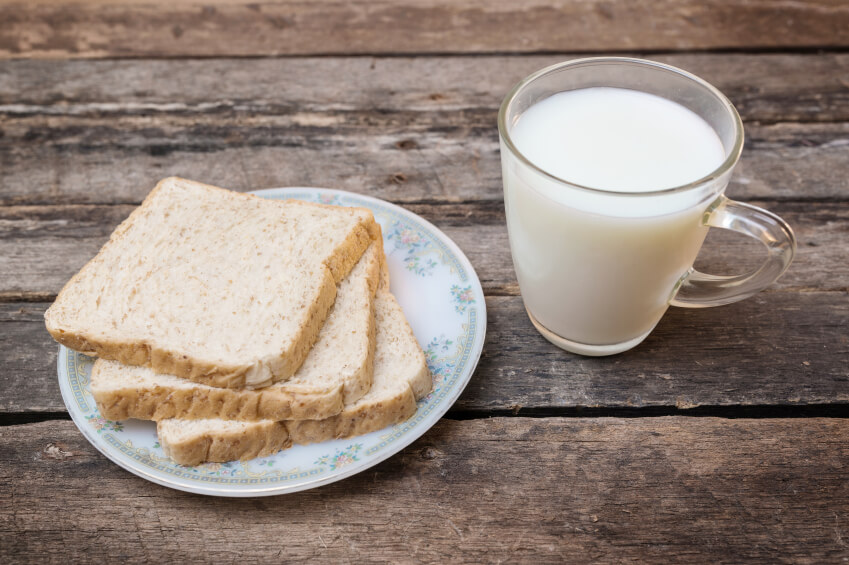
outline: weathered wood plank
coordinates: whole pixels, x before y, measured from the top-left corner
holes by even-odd
[[[849,42],[845,31],[849,26],[849,12],[842,0],[810,0],[806,2],[662,0],[649,3],[636,3],[625,0],[552,2],[545,0],[528,0],[508,2],[421,0],[414,2],[394,0],[352,2],[279,0],[275,1],[220,0],[193,2],[91,0],[71,4],[46,0],[25,2],[19,1],[0,4],[0,57],[100,57],[416,53],[471,53],[650,49],[654,50],[846,46]]]
[[[29,117],[4,120],[0,142],[0,204],[117,203],[139,202],[160,178],[174,174],[238,190],[280,186],[326,186],[362,192],[398,201],[425,199],[501,199],[501,172],[494,110],[439,113],[348,113],[324,114],[300,113],[271,116],[215,116]],[[849,192],[849,178],[841,172],[849,168],[849,123],[801,124],[750,125],[749,140],[730,192],[743,199],[762,198],[802,199],[845,198]]]
[[[836,563],[848,557],[849,486],[844,472],[849,450],[849,423],[843,419],[775,420],[726,420],[710,418],[657,418],[633,420],[496,418],[470,421],[442,421],[411,447],[376,467],[344,481],[282,498],[218,500],[172,491],[131,475],[102,457],[67,420],[0,428],[0,554],[5,562],[59,563],[106,560],[127,563],[193,561],[303,560],[477,563],[504,560],[541,563],[687,562],[692,563]]]
[[[807,292],[803,293],[765,293],[738,304],[703,310],[670,309],[648,340],[631,352],[608,358],[586,358],[565,353],[543,339],[528,321],[519,296],[496,296],[488,298],[488,332],[482,359],[456,409],[468,411],[509,410],[523,411],[572,410],[582,407],[626,408],[661,407],[693,408],[697,406],[849,404],[849,295],[845,292]],[[0,412],[55,412],[65,410],[56,383],[56,347],[44,328],[41,318],[46,303],[19,304],[0,304],[0,341],[4,371],[0,372]]]
[[[20,206],[0,207],[0,237],[4,252],[0,257],[0,300],[48,300],[59,291],[66,281],[94,255],[120,221],[127,217],[134,207],[129,205],[109,206],[84,206]],[[801,290],[844,290],[849,288],[849,264],[846,260],[845,242],[849,233],[849,212],[843,203],[801,202],[755,202],[783,216],[795,228],[799,243],[798,254],[792,267],[772,288],[786,291]],[[463,249],[475,267],[486,291],[498,293],[517,293],[516,281],[509,249],[502,202],[450,203],[412,204],[407,207],[436,224]],[[713,229],[697,264],[702,270],[719,274],[743,273],[757,265],[763,256],[759,244],[744,237]]]
[[[253,115],[367,110],[448,112],[486,108],[494,111],[513,84],[534,71],[577,55],[550,55],[544,56],[356,57],[257,59],[56,61],[0,61],[0,114],[96,115],[177,113],[194,114],[235,112]],[[710,54],[651,54],[650,58],[691,71],[720,88],[732,100],[746,121],[836,121],[849,119],[849,54]]]
[[[56,367],[58,347],[44,328],[43,314],[48,305],[37,303],[0,304],[0,361],[4,368],[0,375],[3,391],[0,401],[0,413],[34,413],[57,412],[66,410],[59,391],[56,375]]]
[[[705,405],[758,405],[845,404],[849,399],[849,296],[846,292],[812,293],[765,293],[734,305],[700,310],[671,308],[647,340],[632,351],[608,358],[587,358],[564,353],[543,339],[530,324],[520,299],[494,296],[487,301],[489,315],[487,341],[479,368],[456,407],[473,410],[505,408],[505,403],[514,402],[514,409],[550,407],[623,407],[674,406],[684,409]]]
[[[6,115],[0,124],[0,204],[138,202],[158,178],[174,173],[242,190],[270,186],[315,184],[368,192],[397,200],[443,197],[470,199],[501,197],[495,116],[498,103],[511,84],[530,71],[555,61],[556,57],[461,57],[436,59],[355,58],[199,61],[4,62],[0,76],[0,111]],[[683,55],[660,58],[699,73],[727,91],[749,121],[849,119],[849,55],[802,56]],[[849,191],[849,181],[838,172],[849,165],[847,124],[748,124],[748,146],[737,177],[740,198],[844,197]],[[345,76],[352,86],[341,93],[337,77]]]

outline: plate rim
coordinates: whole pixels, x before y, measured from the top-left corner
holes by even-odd
[[[60,344],[57,362],[57,374],[63,401],[73,422],[89,443],[108,459],[128,472],[159,485],[181,491],[204,495],[234,498],[245,498],[284,495],[316,488],[342,480],[367,470],[397,454],[420,438],[439,422],[455,403],[468,385],[478,366],[486,337],[487,323],[487,313],[484,293],[476,271],[466,255],[450,237],[432,223],[406,208],[373,196],[339,189],[303,186],[291,186],[260,189],[246,192],[262,197],[270,194],[280,195],[300,191],[314,191],[361,199],[392,210],[422,225],[448,247],[467,271],[467,282],[475,287],[481,299],[476,331],[473,335],[475,341],[469,355],[469,361],[462,380],[456,384],[450,396],[434,410],[433,421],[429,424],[411,429],[394,445],[358,466],[354,465],[338,472],[292,484],[249,488],[231,488],[225,485],[209,486],[189,484],[165,479],[140,466],[133,466],[130,461],[125,461],[103,447],[94,432],[80,420],[83,414],[76,414],[70,401],[73,395],[68,382],[62,375],[68,371],[67,360],[62,350],[71,351]]]

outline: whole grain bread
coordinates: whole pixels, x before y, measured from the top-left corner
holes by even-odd
[[[304,444],[360,435],[402,422],[416,412],[416,401],[432,391],[432,380],[425,358],[399,305],[388,290],[381,287],[375,300],[375,314],[377,329],[376,350],[374,364],[374,380],[371,390],[357,401],[347,404],[340,414],[323,420],[273,421],[244,422],[218,419],[195,420],[165,419],[157,422],[157,433],[164,451],[179,464],[194,465],[204,462],[221,462],[270,455],[295,443]]]
[[[243,390],[216,388],[168,375],[157,374],[148,368],[125,365],[115,361],[98,359],[91,370],[90,390],[103,417],[113,420],[131,418],[158,420],[169,418],[195,419],[206,418],[253,421],[264,419],[322,419],[340,413],[345,403],[351,404],[368,392],[372,384],[375,335],[374,296],[380,281],[380,269],[383,258],[382,239],[372,243],[351,272],[338,286],[336,300],[315,344],[303,364],[290,380],[255,390]]]
[[[54,339],[72,349],[217,387],[256,388],[289,379],[303,363],[335,299],[337,283],[343,280],[371,242],[380,239],[379,228],[369,210],[263,199],[173,177],[161,181],[140,206],[114,232],[98,254],[67,283],[45,315],[46,327]]]

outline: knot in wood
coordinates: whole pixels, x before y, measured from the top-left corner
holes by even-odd
[[[61,461],[74,456],[73,452],[65,450],[61,444],[50,443],[43,449],[42,454],[47,458]]]
[[[402,150],[410,150],[418,148],[417,142],[411,139],[407,139],[396,142],[395,146]]]
[[[422,459],[429,460],[440,458],[444,455],[442,452],[432,447],[429,446],[424,448],[420,451],[420,455]]]

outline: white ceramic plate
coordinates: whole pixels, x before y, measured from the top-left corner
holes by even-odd
[[[382,227],[392,289],[404,311],[425,353],[434,378],[434,391],[419,402],[416,414],[405,423],[359,437],[290,448],[275,455],[244,462],[209,463],[192,467],[175,464],[165,455],[158,442],[154,423],[140,420],[110,421],[102,418],[89,391],[89,377],[93,359],[61,346],[58,362],[58,376],[63,399],[74,422],[86,438],[109,459],[138,476],[171,488],[208,495],[239,497],[277,495],[316,487],[354,475],[390,457],[417,439],[440,419],[461,394],[477,365],[483,345],[486,326],[486,309],[481,285],[468,259],[450,239],[433,225],[407,210],[378,199],[337,190],[310,188],[281,188],[256,191],[259,196],[276,199],[294,198],[327,204],[370,208]]]

